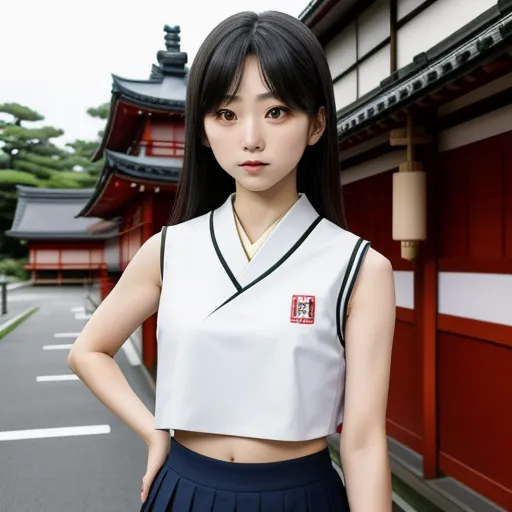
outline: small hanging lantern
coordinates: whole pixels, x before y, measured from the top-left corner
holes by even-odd
[[[431,142],[431,136],[413,133],[413,116],[409,113],[407,117],[407,128],[392,131],[390,141],[392,146],[407,146],[407,161],[399,165],[399,172],[393,174],[392,239],[401,242],[401,257],[410,261],[415,260],[419,254],[419,242],[426,240],[427,233],[426,216],[427,203],[426,196],[427,191],[426,180],[426,174],[421,163],[414,160],[414,145]]]
[[[410,261],[416,259],[419,253],[419,241],[426,240],[426,174],[422,169],[422,165],[418,162],[405,162],[399,165],[399,172],[393,174],[393,219],[392,234],[393,240],[401,240],[401,257]]]

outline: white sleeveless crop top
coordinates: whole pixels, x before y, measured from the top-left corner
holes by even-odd
[[[247,258],[237,231],[230,196],[221,207],[206,215],[163,229],[161,254],[162,284],[157,323],[158,361],[156,385],[155,428],[288,441],[302,441],[331,435],[342,421],[345,377],[344,330],[348,301],[369,243],[320,217],[303,194],[278,223],[251,260]]]

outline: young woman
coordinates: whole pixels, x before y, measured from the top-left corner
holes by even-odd
[[[130,263],[119,282],[92,317],[70,351],[69,366],[109,409],[144,439],[148,447],[147,471],[142,479],[143,511],[204,512],[277,512],[326,511],[381,512],[391,511],[390,474],[386,442],[385,419],[395,309],[392,270],[388,261],[345,227],[340,189],[336,121],[331,75],[321,47],[311,32],[296,19],[276,11],[261,14],[243,13],[230,17],[213,30],[199,50],[189,73],[186,106],[186,146],[182,177],[171,225],[145,243]],[[137,326],[158,310],[158,367],[155,418],[145,407],[130,388],[112,357]],[[344,421],[340,447],[346,487],[331,465],[326,438]]]

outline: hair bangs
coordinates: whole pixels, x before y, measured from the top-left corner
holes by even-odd
[[[311,73],[311,66],[305,61],[304,54],[308,50],[299,48],[304,42],[300,39],[276,29],[273,25],[261,22],[254,34],[253,46],[255,55],[258,61],[264,83],[272,94],[292,109],[302,111],[312,117],[324,103],[320,88],[307,87],[316,82],[312,80],[305,81],[304,77]]]
[[[219,108],[226,98],[236,95],[240,87],[243,76],[243,71],[245,59],[249,52],[249,44],[234,44],[228,39],[223,41],[212,55],[211,59],[204,76],[204,80],[202,84],[200,110],[204,115],[212,113]]]

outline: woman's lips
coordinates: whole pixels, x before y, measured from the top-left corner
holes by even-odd
[[[251,173],[257,172],[264,168],[264,167],[268,165],[269,164],[265,163],[257,161],[258,162],[243,162],[242,167],[248,172],[253,172]]]

